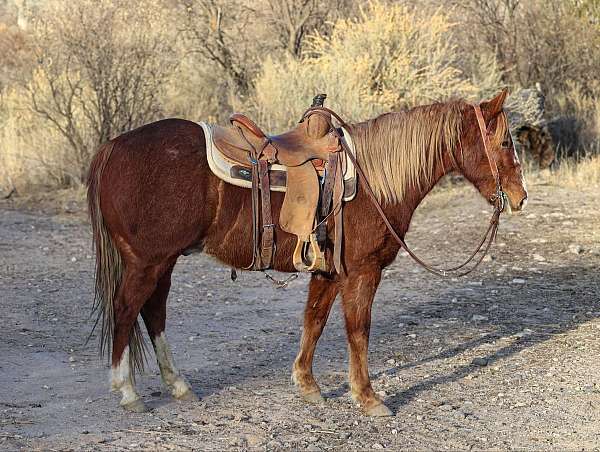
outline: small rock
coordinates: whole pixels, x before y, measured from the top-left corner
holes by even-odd
[[[532,334],[534,330],[528,329],[527,328],[522,331],[515,334],[514,336],[518,338],[521,338]]]
[[[395,359],[391,358],[393,359],[388,359],[386,362],[386,364],[393,365],[397,364],[396,363]]]
[[[374,443],[372,446],[373,449],[377,449],[379,450],[384,449],[384,446],[382,444],[378,443]]]
[[[70,260],[72,261],[70,262],[77,262],[77,258],[73,256]]]
[[[477,357],[472,360],[472,364],[477,366],[484,367],[488,365],[489,361],[487,358],[479,357]]]
[[[320,452],[321,450],[318,446],[314,444],[310,444],[307,448],[306,450],[312,452]]]
[[[75,358],[71,356],[70,358],[69,356],[69,362],[76,362],[76,359]]]
[[[576,244],[571,244],[568,249],[569,252],[575,254],[579,254],[583,253],[584,250],[583,249],[580,245]]]
[[[476,314],[472,316],[471,320],[476,322],[479,321],[487,321],[488,319],[488,317],[487,316],[479,315]]]
[[[246,434],[245,437],[246,441],[249,446],[253,447],[257,446],[262,443],[262,439],[258,436],[253,434]]]
[[[522,278],[515,278],[509,283],[514,284],[525,284],[526,282],[526,280]]]
[[[538,254],[533,254],[533,256],[532,256],[535,261],[541,261],[539,262],[545,261],[545,259],[542,255]]]

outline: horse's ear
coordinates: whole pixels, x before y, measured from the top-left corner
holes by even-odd
[[[483,101],[480,105],[481,109],[486,113],[489,118],[493,118],[497,116],[502,111],[504,103],[508,94],[508,89],[504,88],[501,92],[489,101]]]

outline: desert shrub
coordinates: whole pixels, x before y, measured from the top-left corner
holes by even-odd
[[[595,0],[454,0],[455,8],[452,18],[462,23],[457,29],[461,38],[459,42],[467,64],[472,56],[484,53],[494,53],[502,71],[503,82],[513,87],[530,88],[539,84],[546,98],[547,119],[555,118],[559,146],[573,149],[583,146],[591,146],[598,137],[597,116],[597,100],[600,96],[597,75],[600,71],[600,10]],[[568,123],[575,124],[578,134],[572,128],[562,126]]]
[[[291,125],[317,92],[326,92],[331,100],[327,103],[350,120],[366,119],[384,111],[396,110],[453,96],[476,97],[500,86],[500,74],[493,59],[483,57],[480,65],[481,71],[476,78],[470,78],[459,69],[459,54],[452,33],[453,25],[441,9],[424,11],[402,4],[373,1],[361,9],[357,19],[340,19],[335,22],[331,35],[314,34],[310,38],[306,56],[300,60],[289,57],[277,60],[267,59],[254,83],[255,89],[247,104],[267,127],[280,129]]]
[[[553,137],[558,146],[570,154],[583,147],[596,148],[600,143],[600,84],[597,80],[584,87],[580,82],[568,81],[564,90],[557,94],[554,100],[560,113],[551,121],[553,128]]]
[[[454,96],[476,99],[495,95],[499,87],[508,86],[514,92],[540,84],[547,110],[542,119],[557,142],[559,154],[589,154],[600,148],[600,85],[596,79],[600,69],[600,18],[597,0],[425,0],[421,2],[376,0],[366,3],[356,0],[257,0],[250,5],[232,0],[148,0],[142,8],[125,0],[71,1],[25,2],[17,12],[0,2],[0,187],[54,186],[77,185],[83,180],[92,153],[100,142],[146,122],[168,116],[224,123],[231,112],[239,109],[253,115],[269,132],[291,127],[316,93],[327,92],[328,104],[349,120],[356,121],[387,112]]]
[[[33,70],[23,82],[9,90],[2,127],[4,139],[0,159],[6,162],[21,160],[32,169],[25,178],[26,183],[33,182],[40,171],[48,176],[46,182],[52,185],[76,185],[84,181],[91,156],[99,144],[117,135],[163,115],[160,99],[175,63],[171,50],[170,38],[157,13],[160,9],[150,1],[145,8],[137,8],[122,0],[82,0],[75,2],[50,1],[43,4],[31,24]],[[5,167],[20,172],[13,163]]]
[[[72,185],[70,181],[80,180],[79,167],[73,160],[73,154],[66,144],[63,136],[54,129],[45,126],[44,121],[28,107],[24,100],[28,95],[23,88],[15,87],[4,91],[1,107],[3,114],[0,124],[0,186],[8,190],[15,188],[22,193],[33,187],[48,186],[54,187]]]

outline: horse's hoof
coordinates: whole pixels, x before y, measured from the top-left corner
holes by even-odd
[[[382,417],[393,416],[393,414],[391,410],[386,406],[382,403],[378,404],[365,410],[367,415],[369,416],[376,417]]]
[[[198,396],[191,390],[189,390],[180,395],[175,397],[177,400],[187,402],[198,402],[199,400]]]
[[[122,407],[127,411],[138,413],[143,413],[148,411],[148,409],[142,400],[139,398],[127,403],[121,404]]]
[[[324,399],[321,394],[320,391],[313,391],[315,392],[306,393],[302,393],[301,396],[305,401],[310,403],[317,404],[324,402]]]

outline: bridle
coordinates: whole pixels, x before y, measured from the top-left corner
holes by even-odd
[[[434,267],[426,263],[414,253],[397,233],[384,212],[368,181],[364,172],[358,163],[355,156],[350,150],[340,131],[333,123],[332,116],[338,121],[340,126],[348,128],[347,123],[341,119],[337,113],[325,107],[310,107],[303,115],[301,121],[303,121],[313,114],[318,114],[326,119],[330,127],[330,133],[337,135],[343,151],[355,167],[362,180],[362,184],[368,196],[393,238],[408,254],[415,262],[429,272],[442,277],[458,277],[467,275],[474,271],[481,263],[489,251],[498,231],[500,216],[508,204],[508,198],[502,187],[497,164],[491,154],[491,146],[489,136],[489,131],[486,127],[481,108],[477,103],[473,105],[484,148],[491,171],[495,181],[495,192],[489,200],[495,206],[487,230],[476,248],[464,262],[456,266],[443,269]],[[475,263],[471,267],[466,268],[474,259]],[[477,254],[483,249],[483,253],[476,259]],[[511,136],[511,146],[513,145]]]

